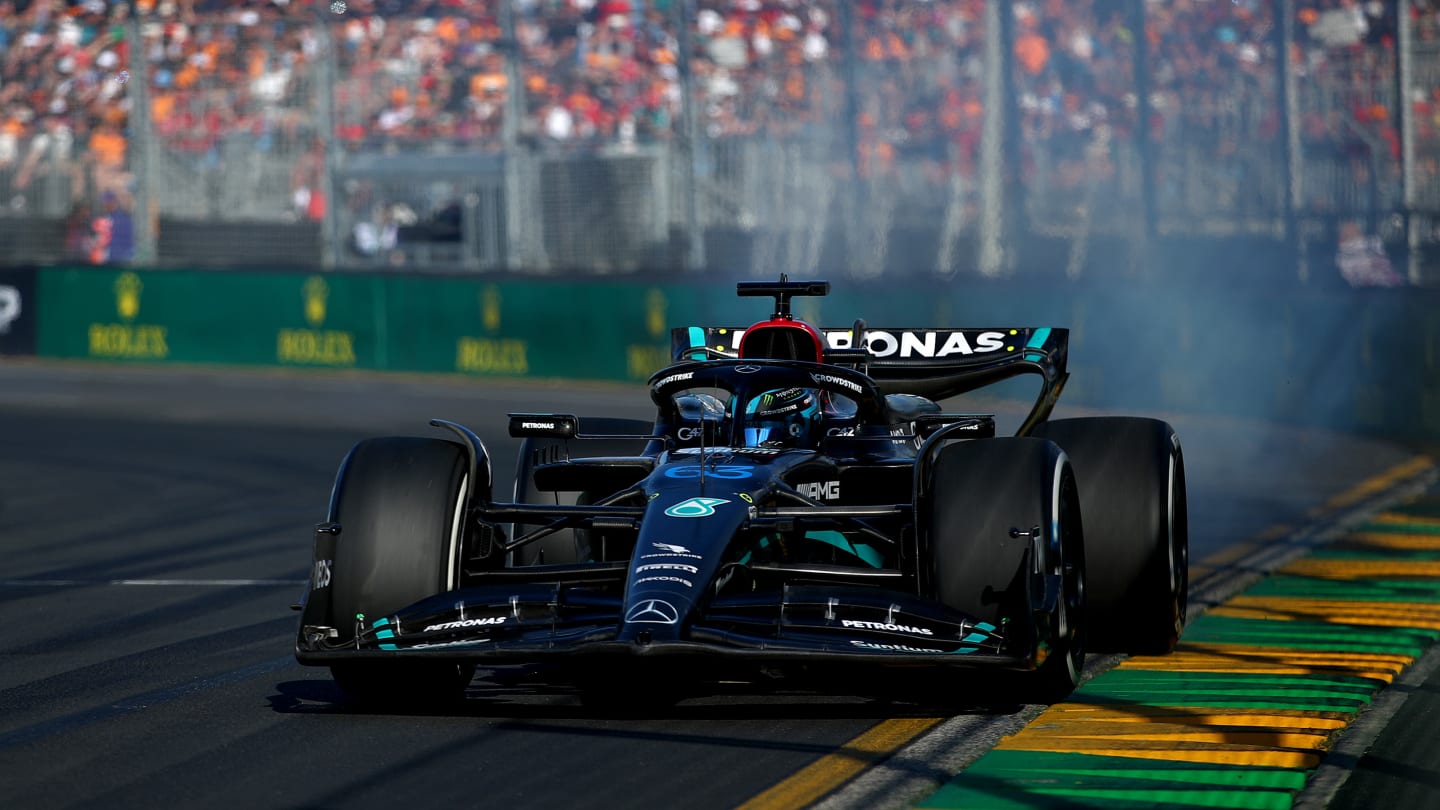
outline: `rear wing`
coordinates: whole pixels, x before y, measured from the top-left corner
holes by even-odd
[[[857,324],[863,331],[864,350],[853,347],[855,327],[818,329],[826,346],[825,362],[854,367],[874,379],[884,392],[913,394],[937,400],[949,398],[1022,374],[1039,374],[1045,381],[1028,425],[1047,417],[1067,377],[1068,329],[1041,327],[971,328],[874,328]],[[738,358],[744,327],[693,326],[672,328],[672,357],[676,362],[720,358]]]

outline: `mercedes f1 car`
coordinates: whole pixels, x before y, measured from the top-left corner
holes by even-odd
[[[328,666],[345,693],[366,699],[463,694],[477,666],[539,665],[582,683],[604,682],[603,673],[665,673],[663,681],[857,666],[934,676],[963,692],[966,673],[1001,670],[1039,702],[1064,699],[1078,684],[1087,651],[1166,654],[1176,645],[1187,615],[1187,548],[1184,464],[1175,430],[1160,420],[1129,417],[1049,418],[1066,379],[1068,331],[1060,328],[934,329],[818,329],[791,314],[792,297],[828,294],[828,282],[740,282],[738,294],[774,298],[772,316],[747,328],[689,327],[672,330],[674,363],[649,378],[654,421],[603,419],[557,413],[509,413],[509,434],[522,439],[512,500],[494,499],[491,455],[478,435],[456,422],[431,420],[448,438],[384,437],[359,441],[339,465],[327,519],[314,532],[312,576],[301,609],[295,653],[300,664]],[[1021,374],[1039,375],[1039,396],[1014,435],[997,437],[992,414],[946,412],[939,402]]]

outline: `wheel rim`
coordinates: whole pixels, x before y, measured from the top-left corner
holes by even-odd
[[[468,497],[469,475],[466,473],[462,476],[454,509],[450,534],[448,541],[448,566],[445,574],[446,590],[451,591],[459,588],[459,559],[462,545],[466,503]]]
[[[1072,682],[1078,683],[1083,665],[1084,653],[1084,600],[1085,578],[1083,554],[1071,553],[1077,548],[1072,511],[1077,513],[1074,481],[1072,477],[1066,479],[1066,494],[1060,501],[1065,512],[1062,519],[1061,555],[1062,593],[1057,601],[1059,635],[1066,647],[1067,666],[1070,671]]]
[[[1071,683],[1078,684],[1083,667],[1084,649],[1083,633],[1084,579],[1083,555],[1076,552],[1075,517],[1078,513],[1078,498],[1072,473],[1062,460],[1057,468],[1052,493],[1052,532],[1055,539],[1053,546],[1057,558],[1052,569],[1059,577],[1061,591],[1056,600],[1055,612],[1051,620],[1052,632],[1050,643],[1052,651],[1060,651],[1065,657],[1065,667]]]
[[[1177,638],[1184,626],[1188,610],[1188,525],[1184,517],[1187,512],[1183,459],[1178,448],[1170,456],[1169,485],[1167,501],[1167,535],[1169,556],[1171,595],[1174,603],[1175,629]]]

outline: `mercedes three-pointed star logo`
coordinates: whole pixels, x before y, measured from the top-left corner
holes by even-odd
[[[658,599],[648,599],[635,604],[626,616],[626,621],[632,623],[643,623],[676,624],[679,619],[679,612],[673,605],[666,601]]]

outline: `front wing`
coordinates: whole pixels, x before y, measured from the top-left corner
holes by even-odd
[[[499,665],[543,662],[576,657],[705,656],[768,662],[829,660],[889,664],[1029,669],[1035,666],[1031,646],[1006,637],[1007,630],[1024,631],[974,620],[914,596],[868,588],[833,586],[786,586],[778,592],[715,597],[676,640],[651,640],[643,630],[622,641],[621,628],[676,622],[662,604],[636,606],[629,617],[621,616],[622,601],[611,593],[575,585],[483,585],[438,595],[386,616],[357,616],[354,639],[341,645],[330,643],[334,628],[302,626],[295,655],[302,664],[323,665],[363,658],[436,657]]]

